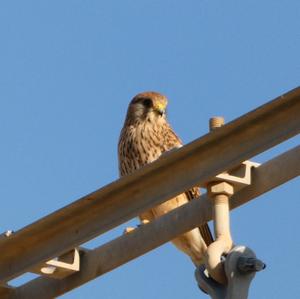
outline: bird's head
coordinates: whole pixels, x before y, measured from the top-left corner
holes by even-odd
[[[156,122],[157,121],[166,119],[166,109],[168,101],[166,97],[159,93],[155,92],[142,92],[144,93],[137,94],[132,100],[129,105],[127,115],[127,121],[133,122],[144,121],[148,120]]]

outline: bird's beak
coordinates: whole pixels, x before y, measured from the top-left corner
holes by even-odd
[[[154,106],[154,110],[158,112],[161,116],[165,114],[166,110],[166,104],[159,102],[157,102]]]

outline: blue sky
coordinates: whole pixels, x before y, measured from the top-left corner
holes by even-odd
[[[275,0],[216,1],[210,0],[173,1],[169,0],[79,1],[0,1],[0,132],[1,140],[0,155],[1,205],[0,230],[18,229],[90,192],[118,178],[116,146],[128,103],[137,92],[152,90],[164,93],[169,99],[169,119],[173,127],[186,143],[208,132],[208,118],[215,115],[222,115],[229,121],[299,85],[300,71],[300,2],[296,0],[283,1]],[[232,213],[232,230],[235,243],[250,245],[269,267],[257,276],[252,285],[249,298],[296,298],[300,291],[298,275],[300,244],[296,231],[300,206],[298,196],[299,179],[278,188]],[[67,294],[61,298],[149,299],[154,298],[207,298],[197,289],[194,279],[192,262],[168,243],[150,253]],[[253,159],[262,162],[298,144],[300,139],[295,138]],[[92,248],[120,234],[124,225],[88,244]]]

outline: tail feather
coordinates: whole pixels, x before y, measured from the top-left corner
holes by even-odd
[[[201,235],[205,242],[208,247],[214,240],[213,241],[213,237],[211,231],[207,223],[203,225],[199,227],[199,228]]]

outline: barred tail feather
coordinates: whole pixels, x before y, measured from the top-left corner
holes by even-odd
[[[203,225],[199,227],[199,228],[201,235],[205,242],[208,247],[214,240],[210,229],[207,223]]]

